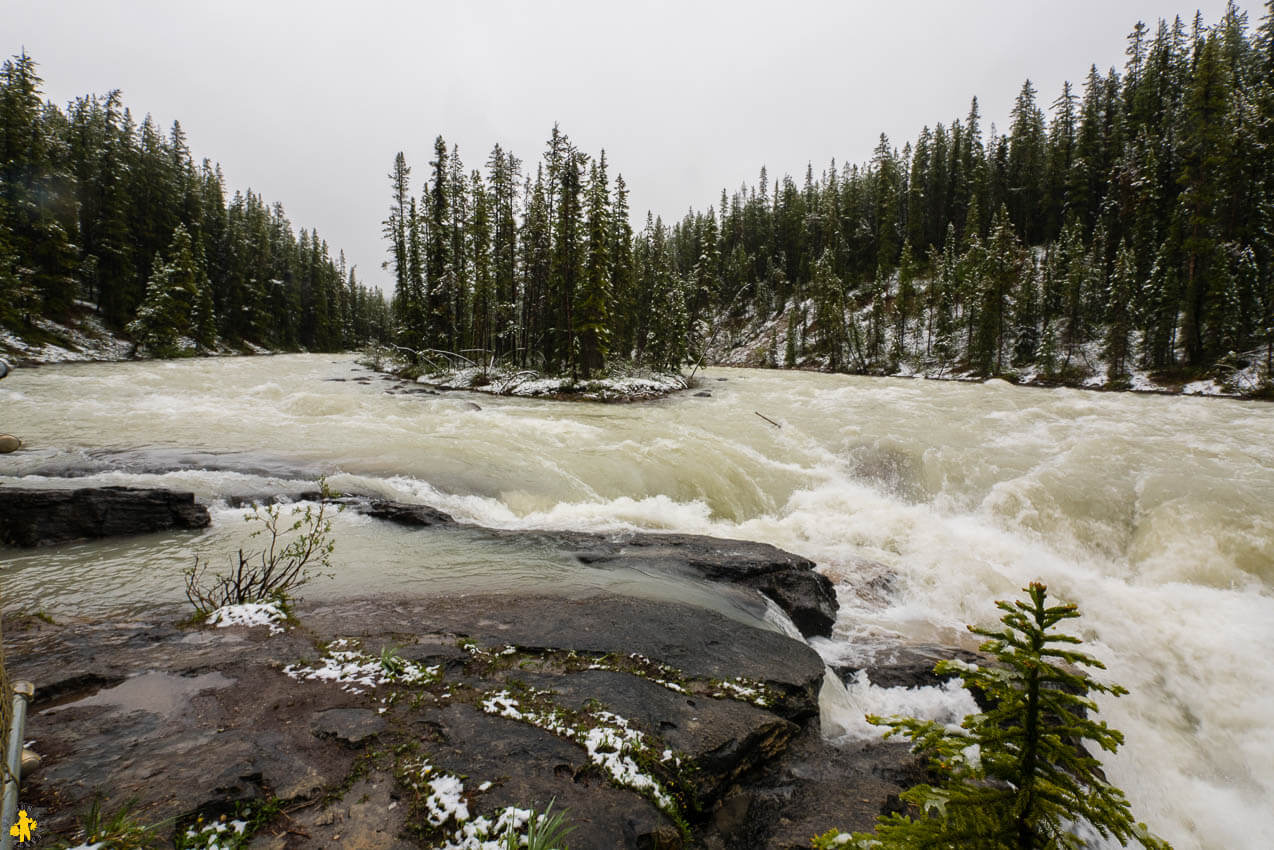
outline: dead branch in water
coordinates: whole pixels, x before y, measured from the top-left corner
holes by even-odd
[[[754,414],[758,416],[775,427],[778,428],[783,427],[778,423],[766,416],[754,410]]]

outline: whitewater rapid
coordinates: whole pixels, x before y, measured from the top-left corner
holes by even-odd
[[[887,639],[972,647],[964,624],[995,622],[994,604],[1037,578],[1082,610],[1077,632],[1131,695],[1101,701],[1102,717],[1127,735],[1127,744],[1105,763],[1109,778],[1128,792],[1136,815],[1179,848],[1264,849],[1274,846],[1274,485],[1274,407],[1260,403],[969,384],[730,369],[701,372],[703,399],[690,393],[638,405],[572,404],[460,394],[407,394],[343,357],[304,356],[62,366],[16,371],[0,385],[0,429],[23,437],[28,448],[0,459],[0,482],[53,487],[68,473],[84,482],[181,487],[214,504],[214,526],[204,534],[169,534],[28,552],[0,551],[5,609],[95,615],[181,600],[180,575],[196,553],[221,557],[242,543],[244,512],[217,500],[276,491],[301,491],[325,473],[333,487],[433,505],[463,520],[498,528],[677,531],[760,540],[813,558],[836,583],[842,608],[834,640],[814,642],[829,661],[862,654]],[[314,595],[419,588],[555,587],[575,594],[601,588],[668,596],[688,592],[643,575],[602,575],[549,552],[528,551],[463,530],[419,535],[347,513],[337,517],[337,578],[313,586]],[[958,718],[964,693],[891,693],[861,682],[836,697],[845,734],[870,734],[853,711],[882,704]]]

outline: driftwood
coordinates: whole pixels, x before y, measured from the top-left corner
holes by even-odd
[[[781,423],[776,422],[768,417],[754,410],[754,414],[758,416],[775,427],[779,428],[783,427],[779,424]]]

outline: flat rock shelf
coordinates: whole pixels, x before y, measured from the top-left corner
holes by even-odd
[[[585,599],[519,595],[378,597],[300,606],[286,631],[244,626],[212,628],[171,623],[85,622],[57,625],[35,618],[11,618],[4,626],[12,675],[38,683],[28,729],[46,763],[24,786],[23,802],[47,833],[74,840],[77,821],[99,794],[106,812],[134,799],[134,817],[178,831],[269,800],[277,813],[256,832],[251,847],[460,847],[464,830],[513,806],[569,812],[572,848],[798,848],[831,826],[866,828],[917,770],[904,746],[882,743],[838,750],[820,735],[818,701],[824,663],[804,642],[693,606],[604,594]]]

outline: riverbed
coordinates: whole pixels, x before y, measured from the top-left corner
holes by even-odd
[[[122,484],[192,490],[213,508],[210,530],[1,553],[5,610],[46,611],[56,617],[136,616],[182,603],[181,575],[196,555],[223,560],[246,541],[245,509],[229,506],[238,497],[311,489],[321,475],[336,489],[428,504],[486,528],[675,531],[760,540],[811,558],[836,582],[842,608],[834,639],[814,641],[826,659],[852,658],[889,639],[972,647],[963,624],[995,622],[995,603],[1037,578],[1082,610],[1077,632],[1131,695],[1102,701],[1102,717],[1127,735],[1127,745],[1105,762],[1109,778],[1128,792],[1136,815],[1179,848],[1269,848],[1274,837],[1274,542],[1274,407],[1261,403],[896,379],[738,369],[708,369],[696,390],[641,404],[566,403],[459,393],[414,394],[341,356],[292,355],[134,363],[62,365],[14,371],[0,386],[0,430],[23,437],[24,450],[0,457],[0,485]],[[611,591],[724,607],[706,586],[636,573],[602,573],[563,557],[462,528],[424,533],[399,529],[348,511],[335,517],[335,577],[306,587],[305,596],[336,598],[359,591],[550,589],[575,596]],[[851,692],[842,711],[917,704],[941,713],[943,696]]]

